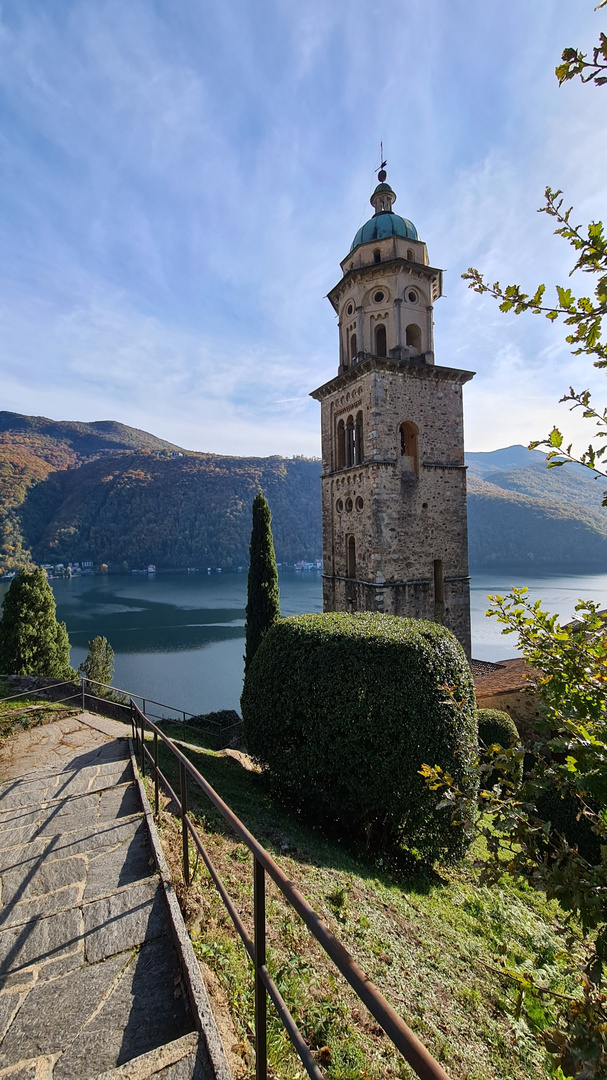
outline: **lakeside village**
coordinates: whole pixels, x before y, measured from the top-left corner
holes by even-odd
[[[83,576],[96,576],[110,574],[123,574],[130,572],[124,567],[116,568],[110,563],[95,564],[90,560],[85,560],[66,563],[48,564],[42,564],[41,568],[45,573],[48,580],[61,579]],[[158,571],[154,564],[149,564],[146,568],[130,569],[131,575],[139,575],[154,576],[158,573],[186,574],[200,574],[243,573],[249,566],[208,567],[166,568]],[[293,564],[287,563],[277,563],[277,569],[282,570],[292,570],[296,573],[309,572],[323,572],[323,560],[320,556],[312,561],[299,560]],[[0,576],[0,581],[12,581],[16,575],[14,571]]]

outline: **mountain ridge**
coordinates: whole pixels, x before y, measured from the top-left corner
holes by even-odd
[[[236,566],[247,562],[251,502],[260,485],[271,503],[276,555],[281,563],[314,558],[321,554],[319,459],[239,457],[188,450],[139,429],[113,421],[58,421],[2,411],[0,417],[0,566],[7,571],[34,561],[52,563],[88,560],[125,570],[153,563],[162,568],[215,565]],[[607,564],[607,512],[601,508],[603,488],[586,469],[569,466],[547,470],[543,453],[515,445],[494,451],[467,453],[470,566],[476,568],[504,566],[555,569],[603,569]]]

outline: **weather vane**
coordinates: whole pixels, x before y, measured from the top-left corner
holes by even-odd
[[[383,149],[383,142],[380,142],[380,165],[379,170],[375,170],[378,172],[378,180],[383,183],[386,179],[385,167],[388,161],[384,160]]]

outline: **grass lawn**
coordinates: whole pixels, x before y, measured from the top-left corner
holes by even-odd
[[[42,702],[34,695],[14,696],[19,691],[0,679],[0,739],[17,732],[26,730],[55,721],[64,717],[73,715],[79,711],[71,706],[58,703]]]
[[[550,1075],[547,1059],[531,1032],[547,1024],[543,1006],[519,1000],[515,984],[498,970],[505,960],[512,969],[532,970],[538,983],[561,992],[569,990],[560,973],[563,944],[563,916],[557,904],[509,880],[489,889],[478,883],[484,855],[479,842],[459,866],[396,873],[379,861],[347,850],[287,812],[270,797],[264,778],[222,753],[192,748],[185,753],[280,865],[454,1080],[532,1080]],[[302,1032],[330,1080],[372,1080],[390,1076],[412,1078],[413,1074],[273,884],[269,881],[267,906],[269,967]],[[184,914],[217,1011],[229,1011],[230,1052],[241,1076],[252,1075],[253,987],[247,956],[206,870],[190,847],[193,882],[188,890],[182,882],[179,822],[169,813],[166,799],[158,826]],[[252,935],[252,855],[232,834],[200,790],[189,786],[190,810],[208,851]],[[272,1017],[269,1039],[270,1063],[273,1077],[295,1077],[303,1073],[278,1020]],[[172,756],[162,747],[160,765],[175,786],[178,777]]]

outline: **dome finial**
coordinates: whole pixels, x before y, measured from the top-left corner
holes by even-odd
[[[392,205],[396,199],[396,195],[390,186],[386,181],[387,174],[385,170],[386,162],[383,155],[383,143],[380,143],[380,167],[378,171],[378,180],[379,182],[372,195],[370,201],[375,210],[375,215],[392,211]]]

